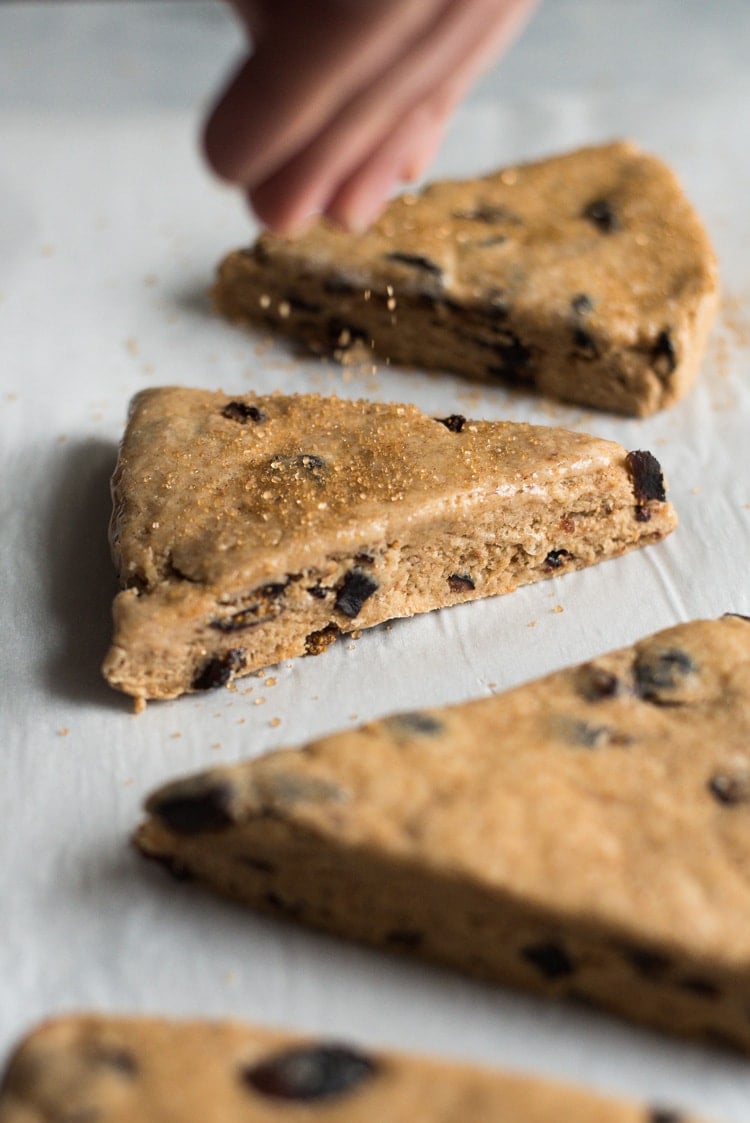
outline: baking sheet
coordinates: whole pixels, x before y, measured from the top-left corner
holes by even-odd
[[[237,331],[212,317],[205,292],[218,257],[254,236],[251,222],[236,196],[209,179],[194,147],[200,101],[239,44],[224,7],[215,3],[0,4],[0,517],[2,548],[0,683],[3,727],[0,804],[0,1053],[36,1019],[70,1007],[238,1017],[537,1071],[700,1110],[720,1123],[746,1123],[750,1110],[750,1062],[641,1031],[609,1018],[480,985],[446,971],[398,960],[259,917],[169,880],[134,857],[127,844],[143,794],[167,777],[294,743],[396,709],[451,702],[499,690],[691,617],[750,611],[750,473],[748,469],[750,241],[750,153],[746,141],[750,7],[736,2],[550,0],[506,64],[485,78],[454,122],[433,174],[459,175],[589,142],[627,134],[672,162],[706,221],[719,253],[725,292],[722,316],[697,388],[677,408],[646,421],[630,421],[538,401],[444,376],[388,371],[346,373]],[[144,386],[169,383],[243,390],[306,390],[413,402],[429,411],[562,424],[656,452],[666,469],[682,525],[660,546],[498,599],[392,624],[237,684],[238,689],[151,706],[139,718],[99,678],[98,666],[107,643],[113,582],[106,542],[109,479],[129,397]]]

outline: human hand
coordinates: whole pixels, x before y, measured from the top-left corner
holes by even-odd
[[[205,127],[205,149],[210,164],[220,176],[243,187],[259,219],[278,233],[293,234],[312,214],[324,214],[349,228],[362,228],[375,218],[395,182],[416,179],[431,160],[441,140],[450,113],[472,83],[515,37],[537,0],[230,0],[245,24],[255,48],[228,83]]]

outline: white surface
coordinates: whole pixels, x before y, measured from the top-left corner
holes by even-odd
[[[223,251],[251,239],[252,229],[238,198],[209,180],[194,149],[199,103],[239,42],[226,12],[209,3],[22,5],[0,6],[0,418],[3,642],[0,650],[4,732],[0,793],[0,1052],[37,1018],[72,1007],[232,1015],[550,1073],[658,1101],[691,1106],[724,1123],[745,1123],[750,1116],[750,1062],[636,1030],[607,1018],[509,993],[264,919],[176,883],[137,859],[126,846],[143,794],[165,778],[216,762],[226,762],[398,708],[455,701],[510,685],[686,618],[749,610],[750,485],[747,451],[750,399],[746,301],[750,295],[749,4],[692,0],[550,0],[520,46],[461,111],[434,171],[470,174],[500,163],[617,135],[629,135],[671,160],[706,219],[719,252],[726,291],[732,299],[695,392],[672,411],[641,423],[547,405],[443,377],[384,372],[347,383],[338,368],[293,362],[282,347],[257,356],[251,338],[210,317],[205,289]],[[147,384],[178,383],[237,391],[311,388],[415,402],[429,411],[567,423],[658,453],[666,469],[682,526],[657,548],[503,597],[379,629],[322,656],[273,669],[276,685],[245,679],[236,690],[151,706],[139,719],[99,678],[98,666],[107,642],[112,578],[106,543],[109,476],[130,395]]]

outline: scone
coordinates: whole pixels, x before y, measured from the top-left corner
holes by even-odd
[[[555,996],[577,998],[663,1029],[750,1048],[750,621],[728,617],[680,625],[613,653],[497,696],[453,707],[399,715],[253,761],[177,781],[152,794],[136,842],[143,853],[238,900],[351,938],[428,957],[493,980]]]
[[[112,545],[122,587],[114,605],[114,636],[103,670],[111,685],[139,699],[164,698],[226,684],[231,678],[286,658],[322,651],[338,634],[447,605],[509,591],[522,584],[600,561],[661,538],[676,525],[657,461],[648,452],[627,453],[617,444],[560,429],[499,422],[471,422],[458,415],[433,420],[412,406],[349,401],[310,395],[229,397],[221,393],[173,388],[144,391],[134,400],[113,483]]]
[[[82,1015],[54,1019],[37,1028],[16,1050],[0,1087],[0,1123],[241,1123],[461,1123],[696,1123],[694,1117],[664,1108],[637,1106],[565,1085],[453,1063],[363,1049],[336,1042],[307,1039],[234,1022],[188,1021]]]
[[[476,179],[440,182],[395,200],[367,233],[351,234],[320,220],[294,241],[264,234],[251,249],[231,253],[220,266],[214,299],[219,311],[234,321],[267,325],[305,341],[315,350],[346,356],[357,343],[356,354],[383,357],[396,363],[448,370],[488,382],[512,383],[551,397],[640,417],[676,402],[693,383],[716,311],[718,282],[715,258],[703,227],[669,167],[630,144],[618,142],[508,169]]]

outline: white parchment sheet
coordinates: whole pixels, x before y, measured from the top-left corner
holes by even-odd
[[[239,35],[218,1],[57,3],[0,4],[0,570],[2,737],[0,744],[0,1052],[43,1015],[70,1008],[236,1016],[348,1038],[528,1069],[702,1111],[720,1123],[750,1120],[750,1061],[635,1029],[607,1017],[518,995],[262,918],[172,881],[134,856],[127,843],[145,793],[165,778],[295,742],[396,709],[451,702],[499,690],[688,618],[750,611],[749,310],[750,290],[750,5],[744,0],[547,0],[522,42],[460,110],[432,174],[465,175],[584,143],[628,135],[672,162],[706,221],[719,253],[725,293],[723,314],[697,387],[685,402],[644,422],[556,406],[446,377],[387,370],[350,377],[333,365],[294,360],[282,345],[256,351],[254,339],[212,317],[206,293],[216,262],[227,249],[250,241],[255,230],[238,197],[209,178],[195,147],[201,103],[238,47]],[[238,684],[238,689],[151,706],[139,717],[99,679],[98,666],[107,643],[113,580],[107,547],[108,483],[129,397],[144,386],[170,383],[241,390],[314,390],[414,403],[430,411],[568,425],[654,451],[663,463],[682,524],[658,547],[498,598],[397,623]]]

